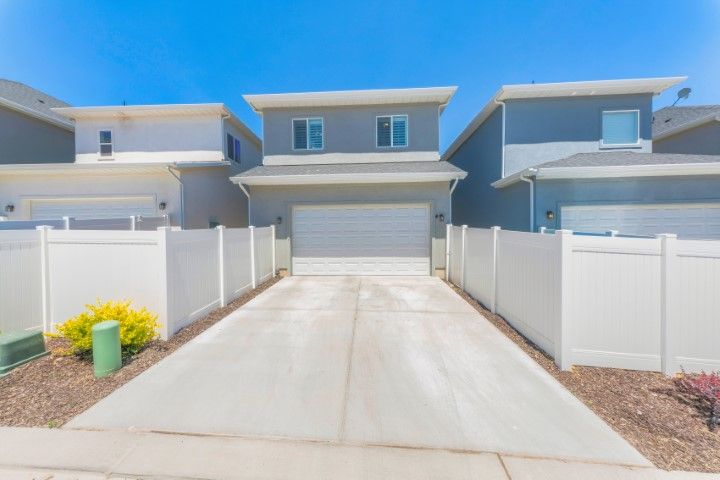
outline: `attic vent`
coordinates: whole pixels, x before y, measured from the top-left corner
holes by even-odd
[[[45,103],[44,100],[40,99],[38,99],[39,102],[43,104]]]
[[[670,118],[666,118],[668,119],[664,120],[664,123],[669,123],[672,119]]]

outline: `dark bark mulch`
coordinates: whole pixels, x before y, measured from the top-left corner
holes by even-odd
[[[123,361],[124,365],[120,370],[104,378],[95,379],[91,360],[62,354],[68,348],[64,339],[47,339],[46,345],[51,354],[19,367],[0,380],[0,426],[59,427],[150,367],[280,280],[279,276],[266,282],[222,308],[216,309],[205,317],[182,329],[167,341],[155,340],[134,356]]]
[[[621,435],[657,467],[668,470],[681,470],[720,473],[720,430],[714,433],[709,430],[706,416],[696,399],[689,397],[678,390],[673,380],[660,373],[604,368],[575,366],[571,371],[560,371],[551,358],[507,323],[503,318],[490,312],[474,299],[454,286],[449,285],[461,296],[533,359]]]

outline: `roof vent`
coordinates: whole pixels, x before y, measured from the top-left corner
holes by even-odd
[[[45,101],[41,99],[38,99],[39,102],[43,104],[45,103]]]

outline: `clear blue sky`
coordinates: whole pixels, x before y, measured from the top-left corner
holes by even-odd
[[[241,98],[241,94],[351,89],[454,85],[460,89],[442,118],[441,143],[443,150],[502,84],[685,75],[693,92],[688,104],[720,103],[720,0],[649,1],[637,0],[490,2],[482,1],[394,2],[387,0],[355,2],[245,0],[230,2],[196,1],[104,1],[0,0],[0,77],[21,81],[75,105],[224,102],[259,135],[261,122]],[[671,104],[677,89],[656,98],[655,108]]]

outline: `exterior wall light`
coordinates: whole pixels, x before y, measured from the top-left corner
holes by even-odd
[[[444,214],[440,213],[441,214],[436,214],[435,217],[439,222],[444,222],[445,220]]]
[[[158,204],[159,211],[165,211],[167,207],[167,203],[163,201]]]
[[[4,212],[10,213],[14,211],[15,207],[13,204],[7,204],[4,209],[6,211]]]
[[[549,220],[553,220],[555,217],[555,215],[553,211],[551,210],[547,210],[546,213],[546,218]]]
[[[279,215],[276,219],[276,223],[279,225],[282,224],[282,217],[280,216]]]

